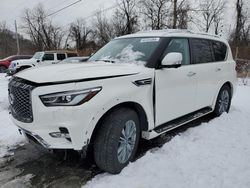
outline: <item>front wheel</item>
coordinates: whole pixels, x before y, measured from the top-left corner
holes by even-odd
[[[94,153],[95,161],[98,167],[103,170],[110,173],[115,174],[119,173],[128,163],[134,159],[137,149],[139,141],[140,131],[139,120],[136,112],[128,108],[121,108],[114,111],[105,118],[97,134],[96,138],[94,142]]]
[[[214,112],[213,112],[215,116],[219,116],[223,113],[225,112],[228,113],[231,105],[231,97],[232,99],[231,91],[230,87],[226,85],[224,85],[220,90],[218,95],[215,107]]]

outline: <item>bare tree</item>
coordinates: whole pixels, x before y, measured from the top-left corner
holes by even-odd
[[[178,0],[172,0],[173,4],[173,24],[172,28],[175,29],[176,29],[177,23],[177,15],[178,17],[177,8],[177,4]]]
[[[105,15],[103,13],[99,12],[96,16],[94,20],[93,19],[93,23],[92,27],[94,28],[93,33],[93,39],[96,43],[98,46],[102,46],[109,42],[111,39],[115,37],[115,33],[113,29],[112,25]]]
[[[141,0],[140,3],[142,6],[142,8],[141,12],[149,23],[148,25],[150,26],[152,30],[157,29],[155,30],[162,29],[167,26],[166,25],[168,14],[167,3],[171,0]]]
[[[136,0],[121,0],[117,3],[119,4],[119,8],[117,9],[117,13],[115,14],[120,14],[120,17],[123,18],[124,18],[126,27],[125,28],[125,33],[123,34],[130,34],[135,32],[139,29],[137,29],[138,23],[138,17],[136,7]]]
[[[27,8],[24,12],[23,21],[23,27],[28,35],[29,35],[32,41],[38,50],[42,50],[47,49],[47,50],[56,49],[60,48],[62,41],[63,37],[65,33],[63,32],[61,27],[53,25],[51,20],[48,18],[46,13],[41,3],[37,7],[32,10],[28,9]]]
[[[215,33],[218,33],[218,28],[222,20],[223,10],[224,12],[225,6],[225,0],[201,0],[198,8],[202,15],[203,20],[202,21],[200,20],[203,25],[202,28],[206,31],[204,32],[208,32],[213,24],[214,22],[215,24]]]
[[[189,12],[191,8],[190,7],[189,1],[187,0],[180,0],[182,1],[178,2],[177,7],[177,12],[176,10],[177,14],[176,23],[176,28],[181,29],[187,29],[188,25],[188,22],[192,21],[191,20],[191,16],[190,18]]]
[[[82,50],[87,47],[89,40],[89,38],[92,33],[92,29],[89,28],[86,24],[85,20],[81,19],[77,19],[76,21],[71,24],[70,29],[70,38],[74,41],[76,45],[76,49],[81,51]]]
[[[233,34],[234,36],[234,43],[237,45],[241,44],[248,45],[249,42],[250,26],[248,22],[248,20],[250,17],[250,16],[247,12],[245,2],[242,0],[237,0],[236,3],[236,10],[237,14],[236,23],[236,28]]]

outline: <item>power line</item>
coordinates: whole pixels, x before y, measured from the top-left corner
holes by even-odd
[[[66,9],[82,1],[83,0],[78,0],[74,2],[56,11],[47,15],[45,18],[53,15],[59,13],[57,12],[61,12],[61,11]]]
[[[115,8],[119,6],[121,4],[117,4],[116,2],[116,4],[106,8],[102,10],[97,11],[99,10],[97,10],[93,12],[93,13],[88,16],[81,18],[85,20],[92,17],[93,16],[97,15],[95,14],[106,12]]]
[[[83,20],[86,20],[94,16],[99,13],[103,13],[113,9],[119,6],[121,4],[118,3],[116,3],[111,6],[101,10],[97,10],[93,11],[93,13],[85,17],[82,17]],[[65,24],[64,27],[71,25],[71,23],[67,23],[69,24]]]

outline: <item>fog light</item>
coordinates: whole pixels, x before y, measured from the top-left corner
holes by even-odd
[[[50,135],[50,136],[54,138],[70,138],[70,137],[69,133],[53,132],[48,134]]]
[[[54,138],[64,138],[71,142],[71,140],[68,129],[64,127],[61,127],[59,128],[60,132],[55,132],[49,133],[50,136]]]

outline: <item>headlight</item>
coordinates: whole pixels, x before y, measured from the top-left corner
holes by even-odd
[[[88,101],[94,97],[100,90],[101,92],[102,87],[95,87],[97,88],[92,88],[83,90],[73,91],[68,91],[56,93],[49,94],[40,96],[41,101],[42,101],[45,106],[73,106],[80,105]]]

